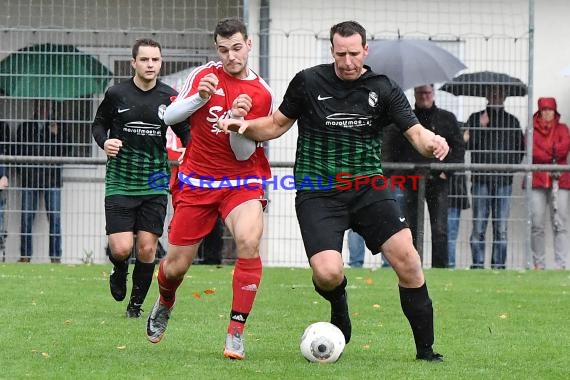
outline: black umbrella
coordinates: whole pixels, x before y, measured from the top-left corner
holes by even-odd
[[[491,88],[498,88],[505,97],[512,96],[523,96],[527,95],[527,85],[517,78],[501,73],[486,71],[461,74],[442,86],[440,90],[450,93],[457,96],[463,96],[486,97]]]

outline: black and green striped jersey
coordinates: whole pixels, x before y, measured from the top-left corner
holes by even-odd
[[[156,86],[150,90],[144,91],[137,87],[132,78],[108,89],[103,100],[98,109],[92,127],[94,138],[102,149],[106,139],[115,138],[122,141],[122,146],[117,156],[108,158],[106,169],[105,186],[105,195],[158,195],[167,193],[168,175],[169,171],[166,147],[166,133],[167,127],[163,120],[163,115],[166,108],[171,102],[170,98],[177,95],[176,91],[162,82],[158,81]],[[188,137],[188,127],[186,122],[172,127],[185,144]],[[157,185],[157,180],[165,183]]]
[[[366,67],[368,71],[355,81],[343,81],[335,74],[333,64],[323,64],[299,72],[290,83],[279,109],[288,118],[297,119],[298,137],[294,172],[297,189],[307,189],[306,183],[339,185],[338,176],[344,173],[349,174],[343,178],[359,176],[373,176],[382,174],[381,155],[383,129],[394,122],[402,132],[418,122],[403,92],[395,83],[385,76],[376,74]]]

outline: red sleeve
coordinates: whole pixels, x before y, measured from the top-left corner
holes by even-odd
[[[183,99],[191,96],[196,93],[199,83],[200,79],[209,73],[213,72],[213,62],[209,62],[208,64],[198,67],[190,72],[184,83],[184,84],[179,92],[178,98]]]

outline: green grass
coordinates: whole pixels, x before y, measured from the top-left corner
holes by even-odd
[[[438,364],[415,361],[411,332],[400,308],[395,274],[390,270],[348,269],[350,307],[353,321],[353,338],[339,361],[331,365],[312,364],[305,361],[298,349],[300,334],[309,323],[328,319],[329,307],[313,292],[309,269],[266,268],[254,309],[249,318],[246,333],[247,359],[238,363],[221,357],[230,306],[232,267],[197,266],[192,268],[178,292],[178,301],[165,337],[160,344],[152,345],[145,338],[146,317],[157,295],[157,286],[154,282],[144,307],[144,318],[129,321],[123,316],[126,304],[113,301],[108,290],[108,265],[80,266],[21,264],[1,264],[0,269],[1,318],[0,341],[0,378],[11,379],[245,379],[567,379],[570,372],[568,362],[570,351],[570,272],[427,270],[426,275],[436,314],[436,350],[445,355],[445,363]]]

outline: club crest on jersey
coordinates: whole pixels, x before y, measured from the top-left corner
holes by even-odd
[[[163,104],[161,104],[158,108],[158,115],[159,119],[163,120],[163,119],[167,106]]]
[[[375,107],[378,103],[378,94],[372,91],[369,94],[368,100],[368,104],[372,107]]]

